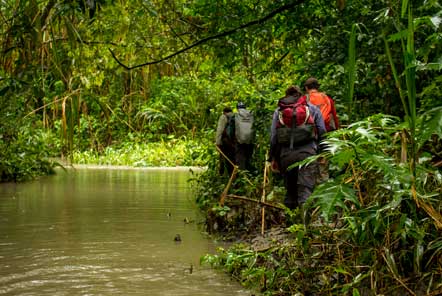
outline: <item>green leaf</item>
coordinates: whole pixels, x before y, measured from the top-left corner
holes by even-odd
[[[424,64],[425,63],[418,62],[416,66],[416,71],[438,71],[442,70],[442,57],[440,57],[437,62],[428,63]]]
[[[384,258],[389,268],[389,269],[394,275],[397,279],[399,276],[399,275],[395,259],[394,254],[390,252],[390,250],[386,248],[384,248],[384,252],[385,256]]]
[[[419,143],[419,147],[421,147],[431,138],[434,133],[440,138],[442,138],[442,106],[431,109],[423,114],[418,118],[419,126],[419,135],[418,139]]]
[[[332,182],[328,182],[322,184],[316,188],[312,196],[316,201],[316,204],[320,207],[322,214],[328,222],[332,216],[337,214],[340,208],[348,212],[349,210],[347,203],[349,200],[353,205],[359,206],[359,202],[352,187],[350,187],[344,184],[338,184],[334,186]]]
[[[432,18],[431,16],[431,21],[435,29],[439,28],[439,27],[442,22],[442,18],[438,16],[433,16]]]
[[[337,273],[342,274],[347,274],[345,275],[351,274],[347,271],[346,271],[344,267],[340,266],[339,266],[335,268],[334,267],[334,271]]]
[[[408,31],[404,29],[394,34],[389,35],[388,37],[388,41],[393,42],[405,39],[408,33]]]

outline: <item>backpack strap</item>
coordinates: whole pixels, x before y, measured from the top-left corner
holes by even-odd
[[[283,120],[283,116],[281,111],[278,111],[278,120],[282,127],[283,126],[285,125],[285,124]]]
[[[306,110],[306,114],[303,124],[306,124],[310,117],[310,109],[308,105],[305,105]]]
[[[293,150],[294,146],[295,130],[297,126],[296,115],[296,108],[299,107],[298,105],[294,110],[293,115],[292,125],[290,133],[290,139],[289,146],[290,150]],[[302,124],[300,125],[305,125],[308,121],[310,117],[310,109],[308,105],[306,104],[301,104],[300,106],[302,106],[305,108],[306,114],[305,118]]]
[[[295,106],[293,111],[292,126],[290,132],[290,139],[289,146],[290,150],[293,150],[294,144],[295,129],[297,125],[297,121],[296,110],[297,106]]]

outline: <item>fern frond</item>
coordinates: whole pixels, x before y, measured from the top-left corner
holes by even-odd
[[[419,127],[418,147],[421,148],[424,143],[430,139],[433,134],[436,134],[440,138],[442,138],[442,106],[431,109],[422,115],[418,117]]]
[[[332,182],[328,182],[320,185],[316,188],[312,196],[312,197],[316,202],[316,206],[319,206],[323,217],[328,221],[335,215],[339,213],[341,208],[345,212],[349,212],[348,202],[354,205],[359,206],[359,202],[357,197],[353,188],[344,184],[334,184],[334,186]]]

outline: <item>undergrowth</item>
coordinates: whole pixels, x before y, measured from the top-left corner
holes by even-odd
[[[205,166],[206,162],[205,141],[201,139],[199,140],[182,138],[155,142],[126,142],[122,144],[107,147],[100,151],[95,150],[77,151],[73,151],[73,163],[80,164],[117,165],[139,167],[162,167],[185,166]]]
[[[330,134],[327,141],[328,147],[322,156],[329,160],[332,179],[316,188],[303,212],[299,209],[293,211],[285,210],[285,226],[288,234],[285,243],[273,245],[266,250],[255,250],[247,240],[228,249],[221,249],[218,254],[205,256],[202,261],[225,270],[246,286],[258,287],[266,295],[440,295],[442,291],[442,221],[441,213],[442,175],[439,156],[433,151],[440,151],[442,144],[442,135],[437,127],[423,126],[420,132],[424,133],[427,128],[436,132],[419,146],[418,161],[414,175],[410,170],[404,151],[407,134],[398,118],[378,114]],[[257,206],[245,206],[240,212],[235,205],[235,213],[241,212],[242,227],[238,230],[237,220],[231,210],[229,201],[221,208],[218,200],[227,180],[217,180],[209,169],[198,180],[198,205],[210,214],[208,224],[214,221],[226,232],[239,230],[243,233],[250,233],[259,227]],[[262,176],[257,176],[249,183],[241,174],[231,188],[237,194],[261,199]],[[267,191],[267,196],[274,198],[275,190],[270,187]],[[299,164],[303,165],[316,160],[313,157]],[[248,212],[252,222],[247,222],[247,208],[255,209]],[[276,197],[272,202],[278,204],[281,199]],[[240,232],[230,237],[242,237]],[[271,184],[278,184],[277,180],[272,180]],[[307,213],[308,219],[301,219]]]

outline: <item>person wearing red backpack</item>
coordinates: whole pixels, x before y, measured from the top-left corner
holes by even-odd
[[[306,80],[304,84],[305,90],[307,92],[306,96],[306,100],[315,105],[319,108],[322,114],[327,132],[339,129],[339,120],[336,111],[334,101],[325,93],[319,91],[320,85],[318,81],[315,77],[311,77]],[[329,177],[329,171],[328,173],[329,165],[327,159],[321,157],[318,161],[318,171],[317,184],[327,181]]]
[[[318,144],[326,131],[321,112],[317,107],[306,101],[306,97],[302,95],[300,88],[295,86],[291,86],[285,91],[286,96],[278,101],[278,105],[273,115],[271,128],[269,160],[272,164],[272,169],[279,172],[283,175],[286,192],[284,203],[289,209],[293,209],[304,204],[313,191],[315,185],[317,168],[315,163],[305,166],[290,167],[295,163],[301,161],[318,153]]]

